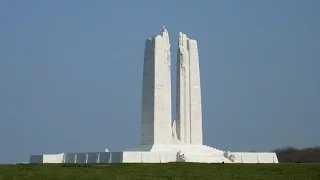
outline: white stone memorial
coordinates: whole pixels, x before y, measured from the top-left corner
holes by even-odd
[[[176,120],[171,120],[171,59],[169,35],[164,26],[160,34],[146,40],[144,56],[143,81],[142,100],[141,131],[141,143],[135,147],[126,150],[122,152],[101,152],[79,153],[65,153],[55,154],[33,155],[30,158],[30,163],[155,163],[178,162],[222,163],[278,163],[277,155],[274,153],[265,153],[235,152],[223,151],[203,144],[201,97],[199,59],[197,41],[190,39],[184,34],[180,32],[179,35],[177,69],[177,96]]]
[[[186,144],[202,145],[202,121],[201,98],[200,78],[199,63],[199,59],[198,52],[197,41],[190,39],[184,34],[180,32],[179,35],[178,51],[177,78],[177,102],[176,123],[176,128],[178,140]]]

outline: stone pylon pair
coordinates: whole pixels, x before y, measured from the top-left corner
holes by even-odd
[[[158,35],[147,39],[145,45],[144,59],[143,76],[142,105],[141,130],[141,145],[159,145],[186,144],[203,145],[202,134],[202,121],[201,98],[200,75],[198,50],[197,41],[190,39],[183,33],[179,32],[179,41],[177,49],[177,65],[176,120],[172,121],[172,114],[171,105],[172,101],[171,90],[171,59],[169,35],[168,31],[163,27],[162,32]]]
[[[143,75],[142,113],[141,128],[141,142],[138,146],[119,152],[85,152],[33,155],[30,158],[30,163],[132,163],[152,163],[183,162],[220,163],[278,163],[277,154],[275,153],[232,152],[220,150],[209,146],[203,145],[202,136],[201,94],[198,50],[196,41],[188,38],[185,34],[179,32],[177,78],[177,97],[176,119],[172,124],[171,115],[171,58],[169,36],[167,29],[163,28],[161,34],[146,40]]]

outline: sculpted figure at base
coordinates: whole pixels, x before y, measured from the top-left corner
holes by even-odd
[[[182,151],[178,151],[177,154],[177,162],[187,162],[186,156]]]

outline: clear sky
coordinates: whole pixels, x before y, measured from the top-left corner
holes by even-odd
[[[102,151],[106,148],[116,151],[139,144],[143,57],[145,39],[160,33],[162,26],[166,25],[171,39],[173,59],[173,86],[176,78],[176,50],[179,30],[186,33],[189,37],[198,40],[199,47],[202,90],[204,143],[223,150],[238,151],[266,151],[289,145],[300,147],[320,145],[320,70],[320,0],[314,0],[197,0],[162,0],[158,1],[144,0],[58,0],[52,1],[32,0],[28,1],[16,0],[0,0],[0,163],[8,163],[28,161],[30,154],[93,151]]]

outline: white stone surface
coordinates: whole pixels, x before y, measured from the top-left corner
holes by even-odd
[[[143,80],[142,105],[141,136],[141,145],[163,144],[167,144],[172,141],[171,120],[171,61],[169,37],[168,31],[163,27],[161,34],[146,40],[144,57]]]
[[[257,153],[258,155],[258,159],[259,163],[279,163],[276,153]]]
[[[279,163],[276,153],[270,152],[234,152],[231,154],[234,154],[235,158],[235,163]]]
[[[61,163],[63,159],[63,154],[54,155],[52,154],[47,154],[49,155],[44,155],[43,158],[43,163]]]
[[[177,87],[176,124],[176,128],[178,140],[187,144],[191,144],[202,145],[202,118],[201,97],[200,78],[199,61],[197,41],[188,38],[187,35],[180,32],[179,35],[178,51],[177,72]]]

